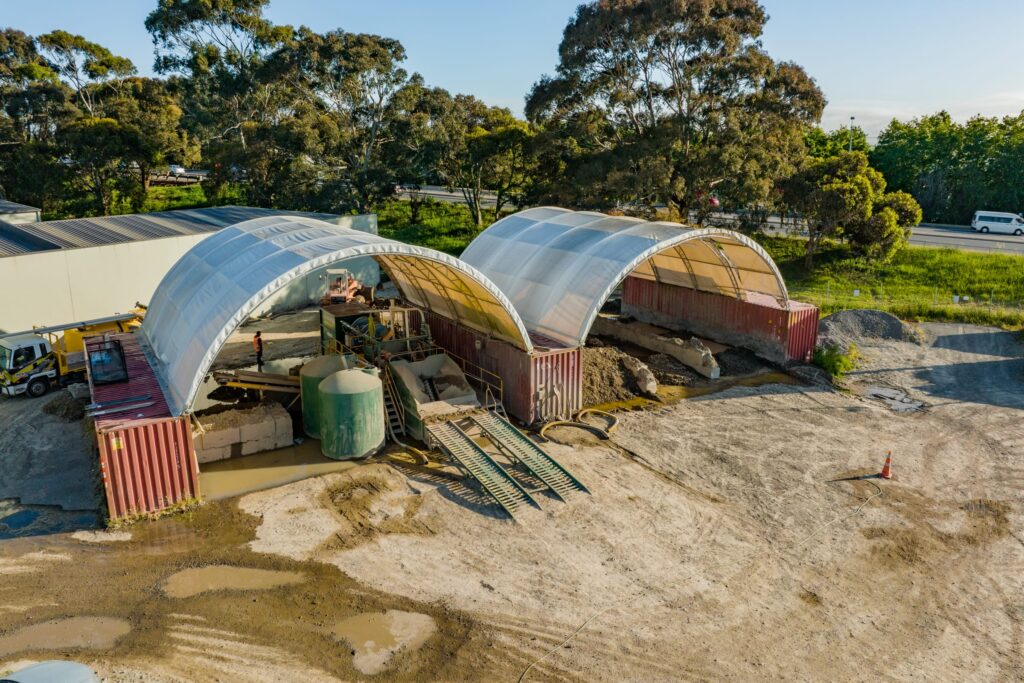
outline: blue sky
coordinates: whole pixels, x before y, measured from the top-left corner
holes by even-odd
[[[873,135],[893,117],[906,118],[945,109],[962,120],[976,113],[999,116],[1019,113],[1024,107],[1024,0],[784,0],[761,0],[771,17],[762,40],[772,57],[801,63],[823,88],[829,102],[823,123],[827,129],[847,125],[851,114]],[[305,24],[317,30],[341,29],[376,33],[400,39],[408,51],[407,68],[421,73],[429,84],[475,95],[492,104],[506,106],[521,114],[524,95],[540,75],[554,70],[561,33],[579,0],[387,0],[273,0],[267,15],[277,23]],[[143,74],[151,71],[154,50],[142,23],[156,0],[0,0],[0,22],[36,35],[59,27],[80,34],[132,59]]]

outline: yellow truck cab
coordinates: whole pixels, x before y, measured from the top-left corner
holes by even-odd
[[[55,384],[62,386],[86,380],[84,339],[89,336],[111,332],[131,331],[139,325],[144,312],[138,309],[128,314],[121,314],[104,318],[36,329],[0,336],[0,393],[11,397],[25,393],[33,397],[43,396]]]

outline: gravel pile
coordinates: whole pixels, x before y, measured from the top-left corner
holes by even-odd
[[[819,324],[819,346],[835,345],[843,351],[847,351],[851,343],[858,345],[869,339],[877,339],[903,341],[921,343],[920,334],[913,328],[892,315],[878,310],[862,309],[854,309],[837,312],[822,319]]]

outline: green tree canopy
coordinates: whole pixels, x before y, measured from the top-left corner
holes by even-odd
[[[538,140],[551,146],[541,152],[543,168],[555,174],[537,187],[541,197],[571,204],[600,207],[623,201],[649,207],[662,200],[682,212],[706,207],[712,192],[739,206],[769,202],[777,180],[790,174],[803,155],[802,131],[819,120],[825,101],[814,81],[797,64],[773,61],[758,42],[768,15],[755,0],[637,0],[626,2],[591,2],[580,6],[560,42],[557,75],[539,80],[527,98],[527,116],[550,132]]]
[[[921,210],[912,197],[902,192],[885,194],[886,182],[882,174],[869,165],[867,156],[861,152],[842,152],[836,156],[812,160],[782,185],[786,203],[801,212],[807,221],[808,235],[805,265],[811,269],[814,256],[822,241],[828,238],[844,237],[863,255],[887,260],[907,243],[911,227],[920,221]]]

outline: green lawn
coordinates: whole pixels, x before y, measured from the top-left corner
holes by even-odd
[[[425,202],[420,211],[419,223],[411,223],[411,205],[405,201],[389,201],[375,208],[378,218],[378,227],[381,235],[400,241],[427,247],[457,256],[482,229],[474,226],[468,209],[465,205],[432,201]]]
[[[815,269],[809,273],[803,267],[804,241],[778,237],[761,237],[761,241],[780,267],[792,297],[818,305],[826,313],[849,308],[874,308],[888,311],[906,320],[940,320],[995,325],[1013,328],[1024,325],[1024,257],[1017,256],[920,247],[909,247],[898,254],[891,263],[882,264],[854,256],[846,246],[833,243],[816,256]],[[953,304],[953,295],[970,297],[970,304]]]

